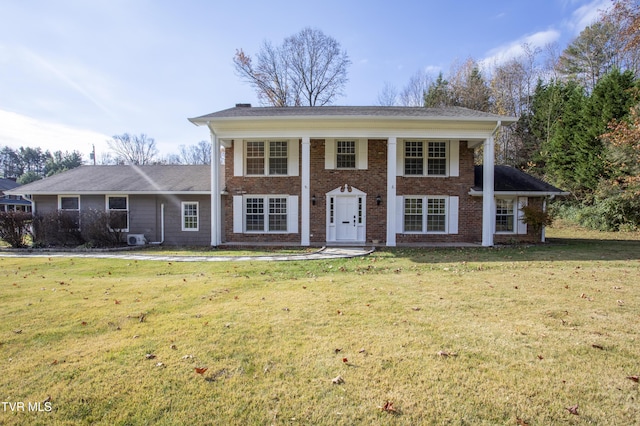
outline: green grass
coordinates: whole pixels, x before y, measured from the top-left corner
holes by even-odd
[[[0,411],[0,424],[127,424],[345,424],[531,424],[635,424],[640,416],[638,384],[626,377],[640,374],[640,234],[587,233],[581,229],[550,229],[550,245],[475,249],[413,249],[379,250],[369,257],[323,261],[208,263],[49,258],[0,258],[0,385],[2,401],[32,403],[51,397],[51,412],[11,412],[9,406]],[[378,408],[391,400],[395,413]],[[195,367],[208,367],[203,375],[195,373]],[[578,416],[565,409],[577,404]],[[344,384],[331,383],[340,374]]]

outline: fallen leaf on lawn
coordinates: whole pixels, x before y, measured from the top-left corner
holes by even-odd
[[[539,360],[543,360],[545,358],[541,355],[537,355],[537,357]]]
[[[22,333],[22,329],[16,329],[18,330],[14,330],[12,331],[16,334],[20,334]]]
[[[164,363],[160,362],[159,361],[156,365],[156,367],[165,367]]]
[[[55,361],[54,359],[51,363],[51,365],[57,365],[58,363],[57,358]]]
[[[528,422],[527,424],[523,419],[517,417],[516,419],[518,426],[529,426]]]
[[[342,362],[345,363],[349,362],[348,361],[348,360],[345,356],[343,359],[342,357]]]
[[[338,376],[332,379],[332,383],[335,384],[342,384],[344,383],[344,379],[339,375]]]
[[[186,355],[185,355],[181,358],[184,359],[192,359],[194,356],[192,354],[188,354]]]
[[[578,410],[578,404],[575,405],[570,407],[566,407],[565,409],[569,411],[569,413],[573,414],[574,415],[579,415]]]
[[[170,345],[170,349],[175,350],[177,350],[177,346],[175,344],[171,344],[173,345]]]
[[[438,355],[444,357],[453,357],[457,356],[457,353],[442,351],[442,350],[437,352]]]
[[[155,354],[147,353],[145,356],[146,359],[152,359],[156,358],[156,355]]]
[[[412,310],[415,311],[419,311],[422,309],[419,307],[413,307]]]
[[[639,382],[640,378],[638,375],[635,375],[631,376],[627,376],[626,378],[631,380],[635,382]]]
[[[592,344],[592,347],[597,349],[604,350],[604,347],[598,344]]]
[[[87,322],[86,321],[82,321],[81,324],[82,326],[86,326],[87,324]]]
[[[335,350],[334,348],[334,353],[337,354],[343,349],[340,348],[336,348]]]
[[[115,299],[114,301],[116,305],[120,304],[121,303],[120,300]]]
[[[383,406],[379,406],[378,409],[379,407],[382,411],[390,413],[397,413],[397,410],[394,408],[393,403],[392,401],[386,401]]]
[[[617,304],[621,306],[624,305],[624,301],[622,300],[617,300]]]
[[[208,367],[195,367],[195,372],[198,374],[203,375],[208,369]]]

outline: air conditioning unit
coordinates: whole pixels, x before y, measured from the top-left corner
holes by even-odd
[[[146,244],[146,240],[143,234],[128,234],[127,239],[127,244],[131,246],[144,245]]]

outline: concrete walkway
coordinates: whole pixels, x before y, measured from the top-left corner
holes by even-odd
[[[56,251],[25,250],[21,251],[0,251],[0,257],[39,258],[86,258],[109,259],[117,259],[147,261],[196,262],[252,261],[284,261],[315,260],[358,257],[372,253],[376,249],[369,247],[324,247],[314,252],[295,254],[283,254],[247,256],[185,256],[138,254],[120,251],[116,252]]]

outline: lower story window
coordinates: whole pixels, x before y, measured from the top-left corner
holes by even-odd
[[[182,202],[182,231],[198,231],[199,227],[199,202]]]
[[[507,198],[503,199],[498,198],[500,199],[496,199],[496,232],[514,232],[514,199]]]
[[[447,199],[440,197],[404,197],[404,216],[403,223],[404,232],[411,233],[442,233],[447,231]]]
[[[79,229],[80,227],[80,196],[59,196],[58,205],[60,216],[59,227],[64,230]]]
[[[107,196],[107,210],[109,214],[109,227],[114,230],[118,230],[126,232],[128,231],[128,196]]]
[[[245,203],[245,230],[248,232],[287,232],[287,197],[248,197]]]

